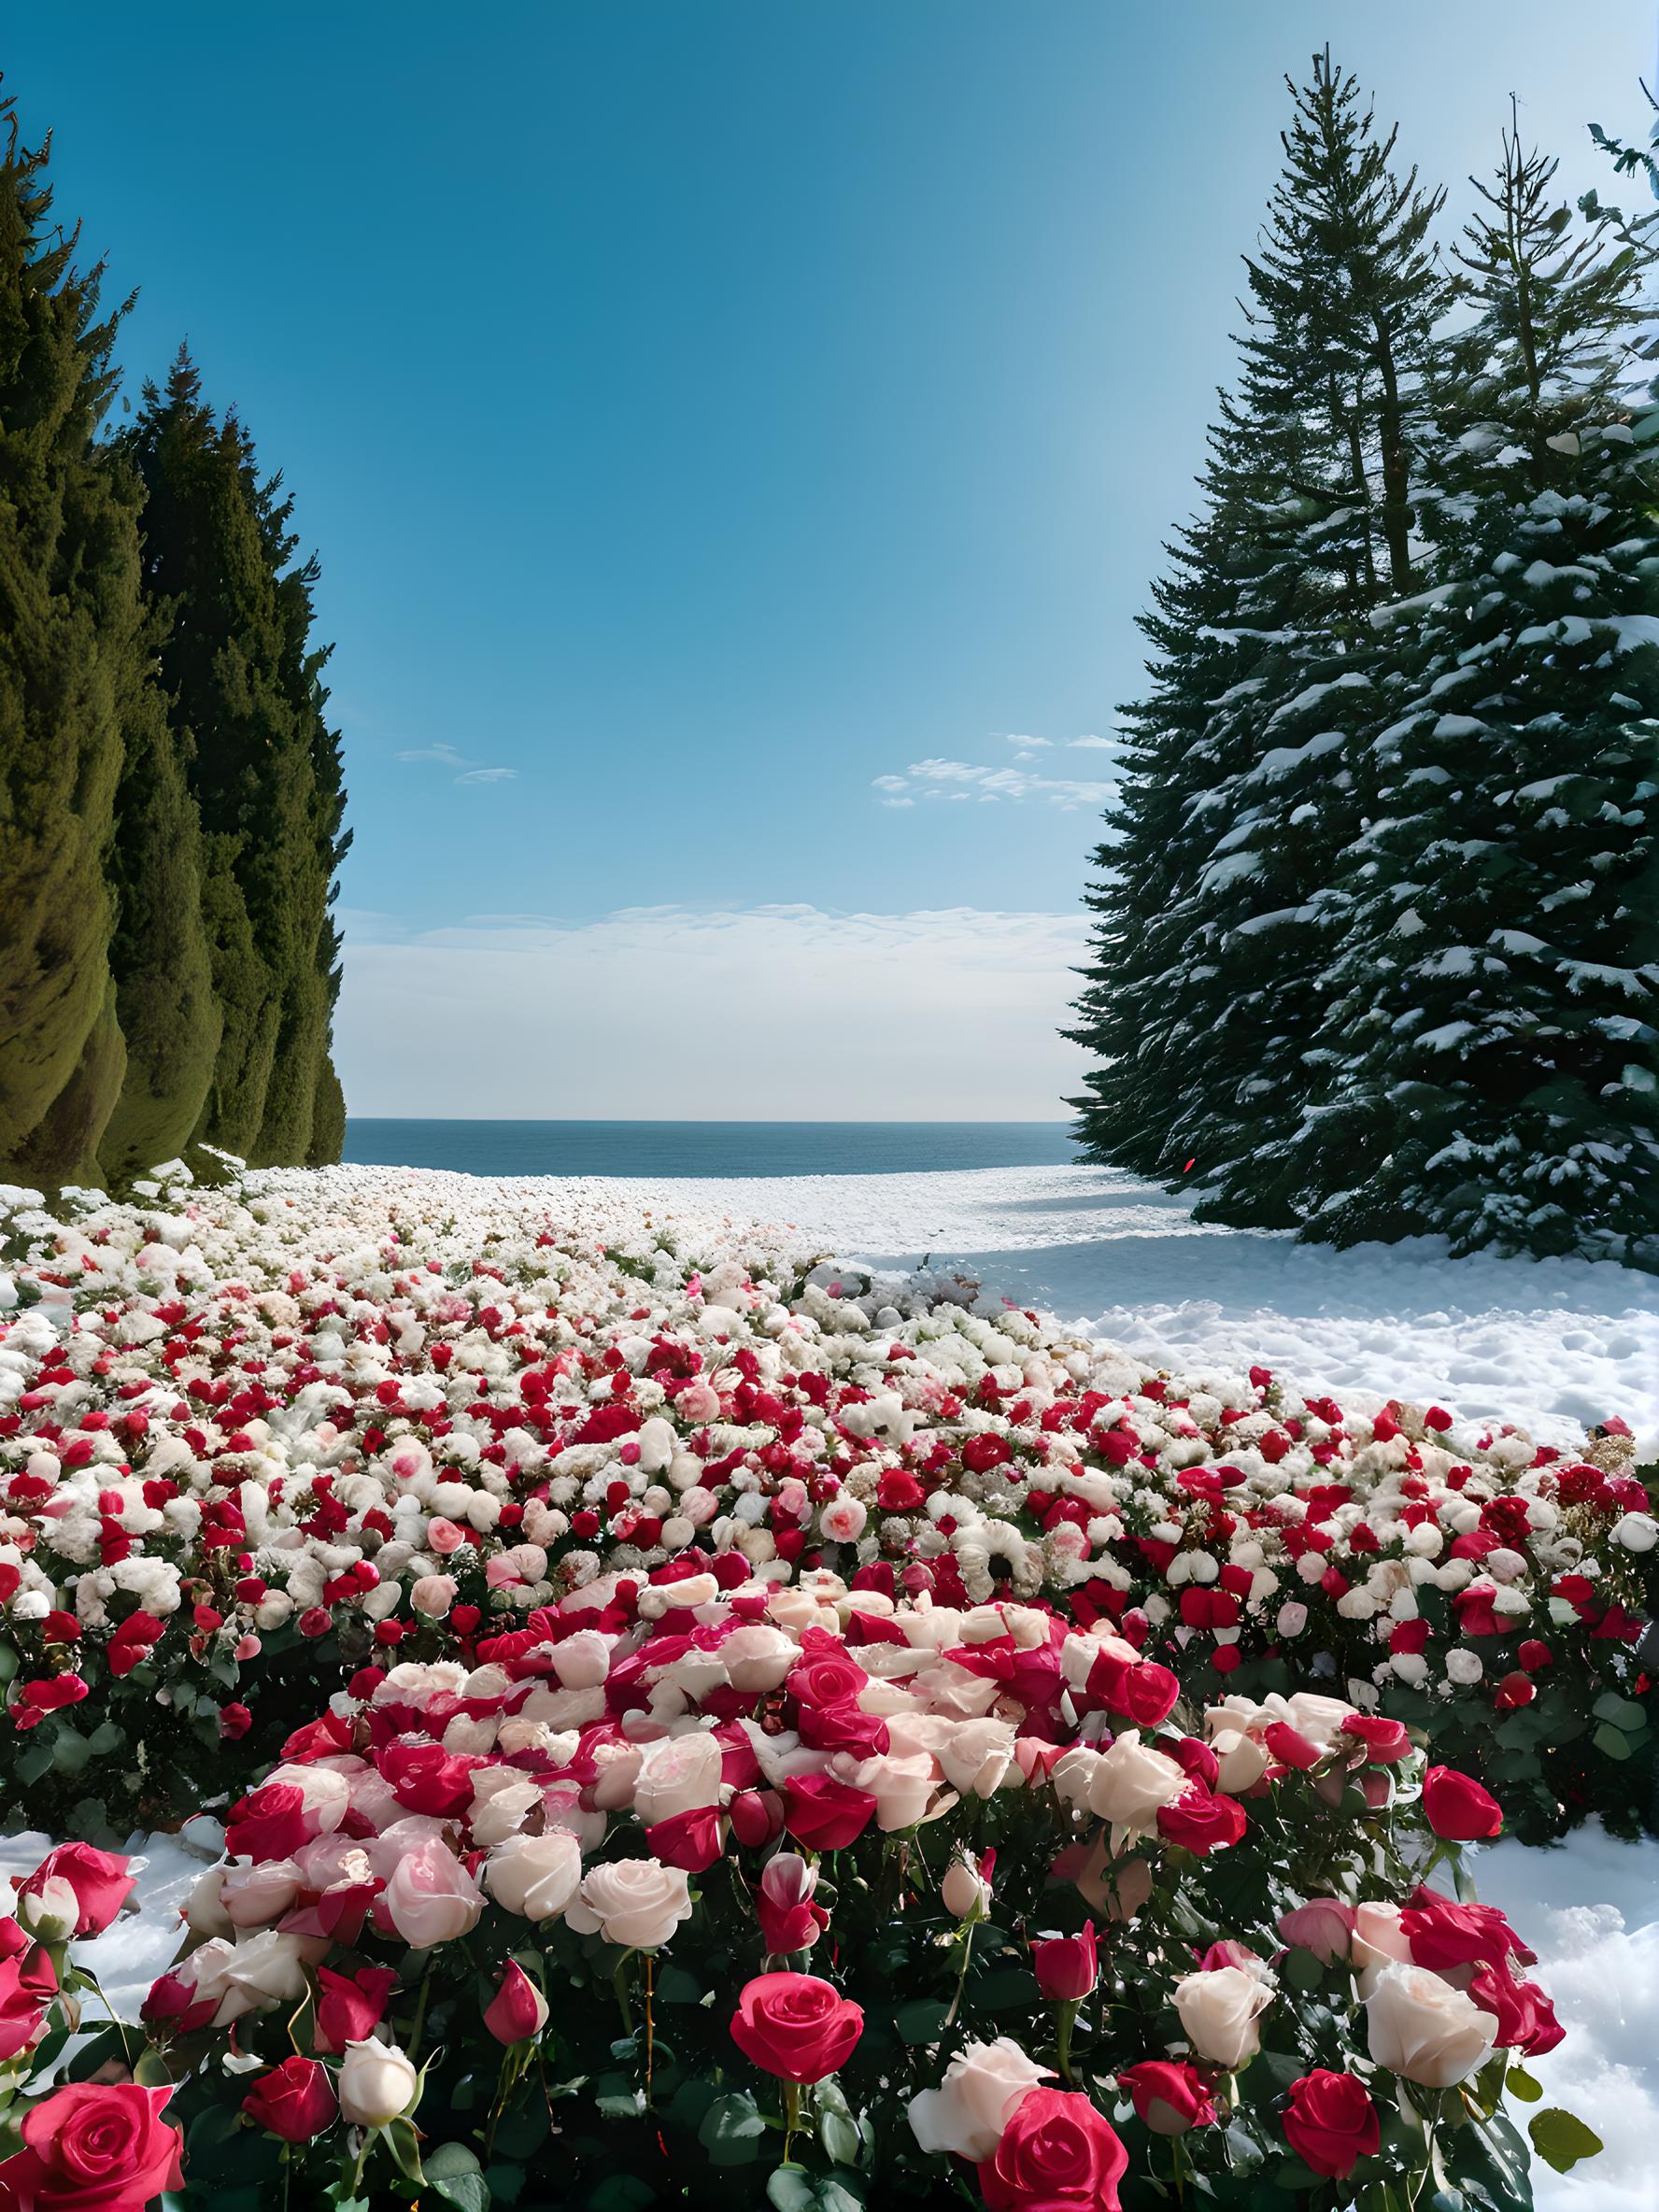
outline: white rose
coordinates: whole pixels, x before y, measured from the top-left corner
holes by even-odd
[[[537,1922],[552,1920],[564,1911],[576,1893],[581,1878],[581,1851],[576,1837],[559,1830],[539,1836],[511,1835],[491,1852],[484,1870],[484,1882],[491,1896],[507,1909]]]
[[[411,2110],[419,2086],[417,2068],[399,2048],[373,2040],[347,2042],[336,2083],[341,2114],[350,2123],[368,2128],[381,2128]]]
[[[1659,1539],[1659,1522],[1644,1511],[1626,1512],[1614,1525],[1610,1533],[1612,1539],[1633,1553],[1645,1553],[1652,1550]]]
[[[1463,2080],[1482,2063],[1493,2046],[1498,2024],[1495,2017],[1478,2007],[1468,1996],[1432,1972],[1401,1964],[1391,1964],[1381,1968],[1371,1993],[1367,1999],[1368,2052],[1375,2063],[1423,2087],[1440,2090]]]
[[[483,1898],[471,1874],[441,1840],[428,1837],[400,1854],[389,1877],[382,1902],[399,1936],[415,1950],[425,1950],[465,1935],[476,1924],[483,1908]]]
[[[625,1949],[655,1949],[668,1941],[680,1922],[690,1916],[691,1907],[686,1873],[653,1859],[630,1859],[593,1868],[566,1911],[567,1924],[577,1934],[602,1933],[605,1940]]]
[[[958,1921],[982,1918],[989,1910],[992,1890],[971,1860],[958,1854],[946,1872],[940,1890],[944,1909]]]
[[[648,1826],[689,1811],[708,1808],[719,1802],[722,1759],[721,1746],[712,1735],[702,1731],[660,1738],[645,1746],[633,1785],[634,1811],[642,1823]]]
[[[217,1899],[223,1914],[235,1928],[257,1928],[274,1923],[291,1907],[305,1884],[301,1870],[291,1858],[224,1867]]]
[[[762,1622],[740,1625],[722,1640],[716,1649],[733,1688],[744,1694],[769,1692],[780,1685],[800,1656],[795,1641],[780,1629]]]
[[[572,1690],[590,1690],[603,1683],[608,1675],[610,1664],[610,1640],[596,1630],[583,1629],[559,1642],[554,1648],[552,1658],[554,1671],[562,1687]]]
[[[1129,1730],[1119,1736],[1101,1756],[1091,1780],[1088,1803],[1098,1817],[1137,1832],[1156,1831],[1157,1810],[1182,1795],[1190,1786],[1189,1777],[1175,1761],[1142,1742],[1139,1731]]]
[[[228,2025],[251,2012],[301,2002],[307,1991],[305,1973],[307,1945],[299,1937],[269,1929],[224,1950],[225,1955],[219,1959],[215,1988],[220,2001],[212,2024],[217,2028]],[[209,1993],[197,1983],[197,1994],[204,1998]]]
[[[976,2162],[991,2158],[1012,2116],[1027,2093],[1043,2080],[1053,2078],[1053,2070],[1036,2064],[1013,2039],[1005,2036],[989,2043],[970,2043],[950,2062],[939,2089],[923,2091],[911,2099],[908,2109],[911,2127],[921,2150],[930,2155],[955,2154]]]
[[[1272,2000],[1272,1987],[1243,1968],[1231,1966],[1189,1974],[1174,1986],[1173,2000],[1189,2044],[1200,2057],[1234,2072],[1260,2049],[1259,2018]]]
[[[1477,1654],[1460,1647],[1448,1652],[1445,1658],[1445,1672],[1449,1680],[1461,1686],[1468,1686],[1482,1680],[1484,1671],[1483,1664]]]
[[[1352,1963],[1358,1971],[1361,1998],[1369,1996],[1383,1968],[1391,1964],[1411,1964],[1411,1945],[1400,1925],[1401,1907],[1390,1903],[1366,1902],[1355,1907],[1351,1943]]]
[[[949,1793],[935,1805],[936,1769],[933,1758],[926,1753],[900,1756],[890,1753],[872,1755],[854,1770],[855,1786],[872,1794],[876,1800],[876,1823],[883,1832],[894,1833],[942,1813],[957,1801]]]

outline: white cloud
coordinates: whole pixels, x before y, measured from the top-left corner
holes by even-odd
[[[991,733],[1001,736],[1006,743],[1027,750],[1052,749],[1052,740],[1023,733]]]
[[[1116,739],[1092,734],[1080,736],[1069,742],[1071,749],[1097,749],[1112,751],[1116,749],[1117,743]]]
[[[487,785],[516,779],[518,771],[506,767],[486,766],[462,755],[447,743],[438,743],[428,746],[400,751],[396,757],[400,762],[435,764],[458,771],[451,780],[458,785]]]
[[[1029,773],[1016,766],[993,767],[936,757],[909,764],[908,778],[928,787],[922,792],[925,799],[945,796],[942,787],[953,785],[971,786],[982,799],[1020,801],[1033,797],[1067,811],[1102,805],[1114,788],[1110,783],[1050,777]],[[970,791],[951,791],[952,798],[968,798]]]
[[[360,1114],[551,1117],[1053,1119],[1078,1086],[1085,1056],[1060,1039],[1086,943],[1083,915],[1002,913],[967,908],[845,915],[798,905],[704,912],[674,907],[631,909],[580,926],[532,915],[472,917],[454,928],[404,934],[385,915],[345,915],[347,945],[335,1050],[352,1112]]]

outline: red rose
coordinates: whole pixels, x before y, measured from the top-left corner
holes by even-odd
[[[1459,1902],[1425,1887],[1419,1887],[1407,1900],[1399,1922],[1415,1964],[1441,1974],[1468,1964],[1496,1964],[1512,1953],[1527,1964],[1535,1963],[1537,1954],[1525,1947],[1500,1908],[1488,1905]]]
[[[988,2212],[1122,2212],[1116,2186],[1127,2165],[1127,2152],[1114,2131],[1086,2095],[1037,2087],[1023,2096],[1008,2121],[993,2156],[978,2165],[978,2177]]]
[[[6,1940],[0,1950],[0,2066],[5,2064],[31,2045],[41,2026],[47,2005],[57,1987],[57,1977],[48,1951],[31,1944],[14,1921],[0,1921]]]
[[[1520,1644],[1517,1653],[1518,1664],[1524,1672],[1533,1674],[1553,1663],[1553,1655],[1547,1644],[1538,1639],[1526,1639]]]
[[[291,1783],[273,1783],[255,1789],[231,1808],[227,1819],[226,1850],[231,1856],[247,1856],[260,1862],[289,1857],[312,1836],[312,1824],[308,1817],[303,1790]]]
[[[1411,1748],[1408,1732],[1402,1723],[1382,1716],[1353,1713],[1341,1723],[1340,1732],[1356,1739],[1363,1746],[1368,1763],[1392,1764],[1409,1757]]]
[[[1146,2061],[1118,2072],[1118,2085],[1130,2092],[1138,2118],[1155,2133],[1168,2136],[1183,2134],[1194,2127],[1212,2124],[1216,2118],[1213,2103],[1200,2075],[1192,2065],[1179,2062]]]
[[[1492,1794],[1465,1774],[1442,1765],[1428,1768],[1423,1785],[1423,1805],[1431,1828],[1441,1838],[1460,1842],[1482,1840],[1498,1835],[1503,1820],[1501,1808]]]
[[[32,2106],[21,2126],[24,2149],[0,2165],[0,2212],[142,2212],[156,2196],[182,2186],[181,2131],[161,2118],[173,2088],[152,2089],[132,2084],[106,2085],[76,2084],[64,2087]]]
[[[721,1855],[722,1840],[719,1813],[716,1807],[694,1808],[650,1825],[644,1833],[651,1854],[664,1864],[689,1873],[702,1873]]]
[[[221,1738],[234,1741],[246,1736],[252,1726],[253,1717],[249,1709],[243,1703],[234,1701],[220,1709],[220,1731]]]
[[[1321,1748],[1288,1723],[1274,1721],[1264,1730],[1263,1742],[1272,1758],[1283,1765],[1302,1770],[1311,1769],[1326,1756]]]
[[[243,2110],[268,2132],[290,2143],[306,2143],[333,2123],[338,2113],[337,2100],[326,2068],[314,2059],[293,2054],[257,2080],[243,2103]]]
[[[496,2040],[507,2047],[536,2037],[547,2021],[549,2007],[542,1992],[517,1962],[508,1960],[498,1989],[483,2015],[485,2026]]]
[[[739,1994],[738,2008],[730,2022],[730,2033],[742,2052],[762,2070],[796,2083],[816,2083],[837,2071],[855,2049],[864,2029],[862,2008],[842,1997],[830,1983],[815,1977],[787,1972],[762,1975],[747,1983]]]
[[[877,1801],[873,1794],[842,1782],[828,1774],[791,1776],[784,1780],[785,1824],[789,1833],[813,1850],[834,1850],[847,1847],[861,1834],[875,1813]]]
[[[135,1884],[127,1872],[128,1860],[74,1841],[54,1848],[21,1886],[20,1894],[39,1894],[47,1881],[55,1878],[68,1881],[75,1893],[80,1910],[74,1935],[78,1937],[100,1934],[111,1924]]]
[[[1291,2084],[1282,2125],[1292,2148],[1308,2167],[1321,2176],[1346,2180],[1361,2157],[1375,2154],[1381,2142],[1379,2115],[1364,2084],[1352,2074],[1317,2069]]]
[[[1159,1833],[1168,1840],[1202,1857],[1214,1850],[1227,1848],[1241,1840],[1248,1824],[1244,1808],[1234,1797],[1194,1786],[1173,1803],[1159,1808],[1156,1817]]]
[[[362,1967],[352,1978],[319,1965],[314,2043],[318,2051],[330,2054],[341,2052],[348,2042],[367,2039],[382,2019],[398,1978],[390,1968]]]
[[[1051,2001],[1076,2002],[1087,1996],[1095,1988],[1098,1978],[1098,1952],[1094,1923],[1090,1920],[1080,1936],[1035,1941],[1030,1948],[1033,1969],[1042,1993]]]
[[[1498,2023],[1495,2047],[1516,2049],[1525,2055],[1541,2055],[1557,2048],[1567,2033],[1558,2021],[1550,2000],[1537,1983],[1515,1980],[1505,1958],[1477,1975],[1468,1985],[1468,1995],[1477,2006],[1495,2016]]]

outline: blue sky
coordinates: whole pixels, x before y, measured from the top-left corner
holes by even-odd
[[[1138,682],[1135,617],[1164,536],[1184,513],[1249,247],[1276,169],[1286,72],[1329,37],[1426,174],[1453,184],[1488,167],[1511,90],[1574,190],[1609,178],[1583,124],[1637,133],[1655,42],[1650,0],[1602,0],[1570,35],[1557,0],[1391,0],[1388,6],[1075,0],[599,0],[228,8],[182,0],[144,12],[101,1],[10,23],[0,56],[29,136],[52,127],[61,206],[139,298],[121,348],[134,388],[188,334],[210,394],[237,404],[318,548],[357,837],[344,888],[353,935],[338,1054],[358,1113],[1048,1117],[1081,1064],[1055,1037],[1082,940],[1077,905],[1110,763],[1113,707]]]

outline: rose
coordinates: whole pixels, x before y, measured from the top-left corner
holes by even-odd
[[[778,1971],[754,1978],[742,1989],[729,2029],[733,2040],[747,2058],[764,2071],[794,2083],[817,2083],[837,2071],[855,2049],[863,2032],[863,2011],[818,1977]]]
[[[1320,2176],[1346,2181],[1361,2157],[1376,2154],[1380,2145],[1380,2115],[1365,2085],[1352,2073],[1317,2069],[1291,2083],[1282,2124],[1291,2148],[1310,2169]]]
[[[254,1929],[274,1923],[293,1905],[304,1884],[300,1869],[292,1859],[284,1859],[245,1865],[233,1865],[222,1869],[217,1903],[233,1928]]]
[[[32,1936],[48,1945],[71,1940],[81,1909],[73,1886],[65,1878],[54,1877],[37,1881],[34,1890],[17,1896],[17,1912],[21,1925]]]
[[[885,1833],[892,1833],[916,1824],[945,1810],[954,1798],[936,1803],[936,1766],[931,1755],[921,1753],[910,1756],[884,1753],[863,1760],[856,1770],[858,1787],[873,1798],[877,1826]]]
[[[67,1882],[77,1901],[78,1917],[72,1933],[77,1938],[100,1934],[111,1924],[135,1887],[126,1858],[107,1853],[85,1843],[70,1842],[51,1850],[20,1889],[20,1896],[39,1894],[48,1881],[57,1879]]]
[[[379,2129],[411,2110],[418,2091],[419,2078],[412,2061],[397,2047],[373,2039],[347,2043],[338,2078],[338,2096],[341,2114],[350,2124]]]
[[[977,2167],[981,2191],[990,2212],[1122,2212],[1116,2186],[1127,2165],[1127,2152],[1113,2129],[1085,2094],[1036,2087],[1021,2099],[1009,2120],[995,2151]]]
[[[123,2084],[72,2084],[35,2103],[21,2121],[22,2150],[0,2165],[0,2205],[18,2207],[18,2212],[142,2212],[154,2197],[182,2186],[182,2132],[161,2117],[173,2089]]]
[[[1128,2090],[1139,2119],[1156,2134],[1170,2136],[1181,2135],[1196,2126],[1212,2125],[1216,2120],[1215,2107],[1201,2077],[1193,2066],[1177,2062],[1147,2061],[1119,2071],[1117,2078],[1120,2088]]]
[[[1482,2064],[1494,2045],[1499,2023],[1492,2013],[1481,2010],[1468,1996],[1428,1970],[1392,1962],[1379,1970],[1371,1994],[1367,1998],[1368,2050],[1373,2060],[1408,2080],[1431,2089],[1443,2089],[1464,2079]]]
[[[1363,1747],[1368,1762],[1379,1764],[1393,1764],[1409,1757],[1411,1748],[1409,1735],[1402,1723],[1381,1716],[1352,1713],[1341,1724],[1340,1733],[1353,1737]]]
[[[818,1879],[817,1869],[797,1854],[782,1850],[768,1861],[754,1893],[763,1941],[769,1954],[781,1956],[811,1947],[829,1924],[830,1915],[812,1902]]]
[[[641,1822],[648,1827],[689,1811],[709,1808],[718,1803],[721,1780],[721,1746],[711,1734],[699,1732],[659,1738],[645,1747],[634,1784],[634,1810]]]
[[[1171,1805],[1160,1807],[1156,1816],[1157,1832],[1167,1840],[1202,1857],[1214,1850],[1227,1848],[1241,1840],[1248,1824],[1243,1807],[1229,1794],[1214,1794],[1195,1784]]]
[[[314,2043],[319,2053],[336,2054],[353,2041],[367,2040],[382,2019],[398,1978],[393,1969],[368,1966],[360,1968],[354,1977],[347,1977],[319,1965]]]
[[[576,1837],[563,1831],[554,1831],[538,1836],[513,1835],[492,1850],[484,1868],[485,1886],[495,1900],[510,1911],[535,1921],[551,1921],[566,1910],[581,1881],[581,1851]]]
[[[876,1812],[876,1798],[870,1791],[846,1784],[825,1773],[785,1777],[782,1787],[785,1808],[785,1823],[789,1833],[809,1849],[824,1851],[843,1850],[860,1835]]]
[[[434,1574],[418,1578],[411,1586],[409,1595],[413,1609],[426,1618],[441,1620],[449,1612],[458,1592],[458,1584],[454,1576]]]
[[[1053,2078],[1053,2070],[1036,2064],[1015,2042],[1004,2035],[990,2043],[969,2043],[952,2060],[938,2089],[922,2091],[911,2099],[907,2111],[912,2131],[924,2153],[958,2155],[976,2163],[991,2158],[1018,2103],[1043,2080]]]
[[[1173,2001],[1188,2042],[1199,2056],[1234,2072],[1260,2049],[1259,2018],[1272,2001],[1273,1986],[1255,1973],[1234,1964],[1187,1975],[1173,1987]]]
[[[1566,2034],[1549,1999],[1538,1983],[1515,1979],[1506,1959],[1473,1977],[1468,1993],[1473,2002],[1497,2021],[1495,2047],[1516,2049],[1527,2056],[1547,2054],[1561,2043]]]
[[[989,1910],[992,1895],[990,1883],[972,1858],[959,1850],[941,1882],[941,1900],[946,1911],[958,1921],[982,1920]]]
[[[1461,1842],[1482,1840],[1497,1835],[1502,1827],[1503,1813],[1496,1800],[1481,1785],[1460,1771],[1442,1766],[1431,1766],[1424,1777],[1423,1806],[1432,1830],[1444,1839]]]
[[[1464,1965],[1482,1964],[1496,1965],[1512,1954],[1530,1964],[1537,1955],[1526,1948],[1499,1908],[1486,1905],[1460,1903],[1422,1886],[1407,1901],[1399,1915],[1399,1926],[1409,1947],[1411,1963],[1441,1974]]]
[[[1184,1770],[1172,1759],[1142,1743],[1137,1731],[1128,1730],[1117,1737],[1094,1768],[1089,1786],[1088,1805],[1100,1818],[1136,1832],[1150,1833],[1156,1828],[1158,1810],[1183,1794],[1190,1785]]]
[[[58,1978],[49,1951],[30,1944],[16,1921],[2,1920],[0,1929],[11,1948],[0,1943],[0,2067],[34,2042],[43,2027],[47,2006],[58,1987]]]
[[[692,1910],[686,1872],[647,1858],[627,1860],[594,1867],[582,1881],[580,1891],[566,1909],[566,1923],[577,1934],[602,1933],[605,1940],[626,1950],[654,1950],[669,1940],[678,1925]]]
[[[326,2069],[315,2059],[293,2054],[257,2080],[241,2106],[260,2125],[287,2143],[308,2142],[332,2123],[338,2112],[338,2104]]]
[[[444,1844],[429,1837],[401,1854],[378,1903],[399,1936],[414,1950],[425,1950],[465,1935],[475,1925],[483,1909],[483,1898],[473,1877]]]
[[[1041,1992],[1052,2001],[1079,2003],[1094,1990],[1098,1978],[1098,1955],[1095,1927],[1091,1919],[1079,1936],[1049,1938],[1034,1942],[1031,1947],[1032,1966]]]
[[[508,2047],[538,2035],[548,2019],[549,2007],[542,1992],[515,1960],[508,1961],[496,1992],[483,2015],[485,2027],[495,2039]]]
[[[1354,1910],[1341,1900],[1330,1897],[1315,1897],[1280,1916],[1276,1929],[1286,1945],[1310,1950],[1326,1967],[1348,1956],[1354,1925]]]

